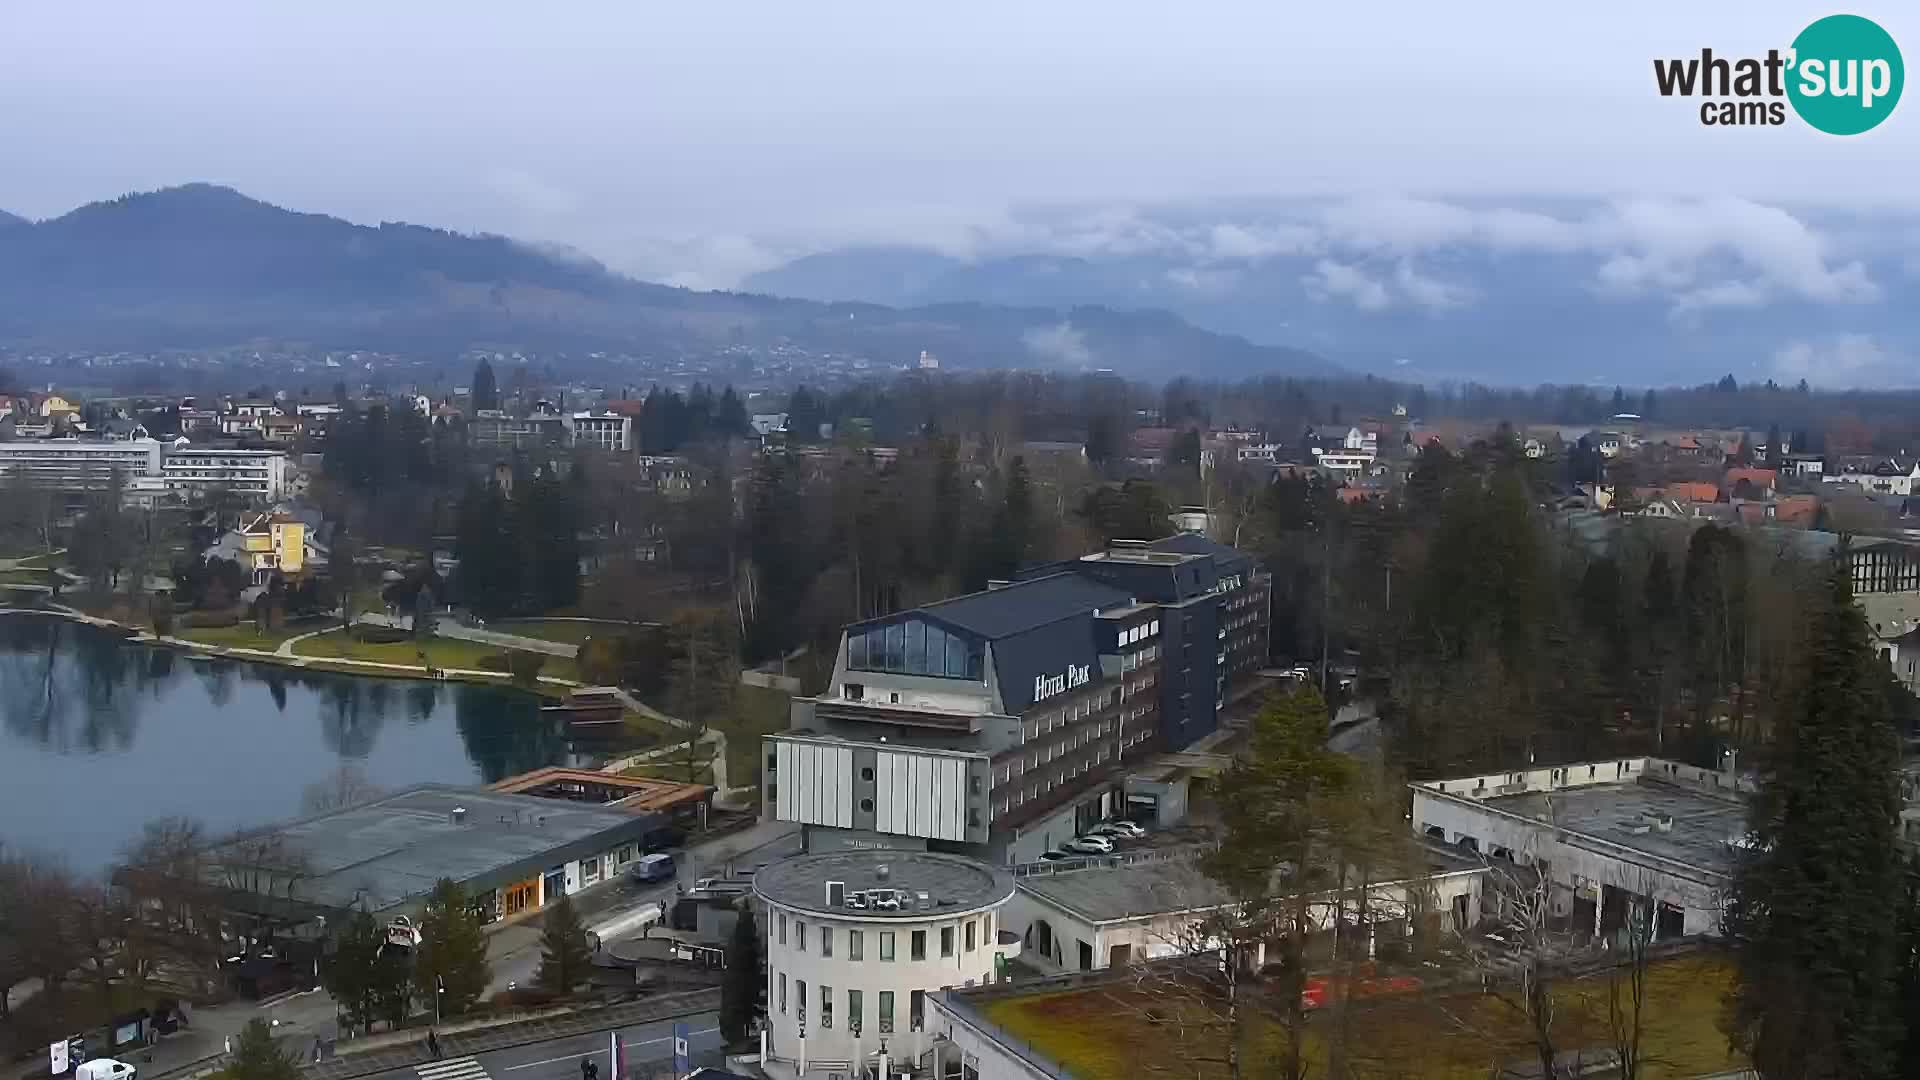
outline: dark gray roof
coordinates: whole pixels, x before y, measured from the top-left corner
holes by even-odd
[[[1032,874],[1019,880],[1020,889],[1088,921],[1097,923],[1221,906],[1231,901],[1231,895],[1191,863],[1180,859]]]
[[[1188,910],[1204,910],[1233,902],[1231,894],[1208,876],[1194,863],[1178,857],[1166,860],[1035,872],[1019,878],[1019,889],[1093,923],[1138,919]],[[1407,845],[1409,871],[1417,859],[1427,873],[1435,875],[1480,869],[1480,864],[1410,838]]]
[[[1153,541],[1149,546],[1150,550],[1207,556],[1224,572],[1249,564],[1251,556],[1231,546],[1219,543],[1201,534],[1188,532],[1184,532]]]
[[[355,906],[362,895],[369,910],[382,912],[428,892],[442,876],[481,891],[533,876],[569,861],[608,850],[641,836],[656,823],[656,815],[639,815],[570,802],[441,785],[422,785],[358,806],[311,817],[265,832],[283,837],[287,847],[304,861],[304,870],[293,899],[329,909]],[[457,824],[452,813],[457,807],[467,811]]]
[[[759,869],[754,878],[755,893],[775,904],[816,913],[858,919],[928,919],[977,909],[1004,901],[1013,894],[1013,879],[1005,871],[961,856],[918,851],[847,851],[796,856]],[[916,897],[916,903],[904,904],[898,912],[828,906],[827,883],[842,883],[847,893],[886,888],[904,890]],[[927,893],[931,906],[925,909],[918,907],[917,895]]]
[[[917,610],[960,629],[992,641],[1095,610],[1122,607],[1132,602],[1131,594],[1077,574],[1058,573],[927,605]]]

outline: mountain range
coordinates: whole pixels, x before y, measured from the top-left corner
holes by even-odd
[[[543,248],[493,235],[466,235],[409,224],[362,225],[273,206],[224,187],[194,184],[87,205],[37,223],[0,213],[0,344],[26,348],[161,350],[271,341],[340,349],[454,351],[474,345],[509,345],[543,351],[600,350],[663,359],[734,346],[794,345],[811,352],[861,356],[880,364],[909,365],[926,349],[950,366],[1097,369],[1160,379],[1172,371],[1227,377],[1259,372],[1325,373],[1335,369],[1310,352],[1202,330],[1165,311],[1077,303],[944,301],[903,306],[780,298],[748,292],[698,292],[632,280],[575,251]]]
[[[962,302],[1158,308],[1211,331],[1309,350],[1345,367],[1423,381],[1474,380],[1497,384],[1556,382],[1640,385],[1706,382],[1722,376],[1863,386],[1920,385],[1920,221],[1910,214],[1779,207],[1726,197],[1636,199],[1538,204],[1357,197],[1349,199],[1158,208],[1065,210],[984,229],[963,244],[829,247],[748,277],[742,288],[818,300],[857,300],[905,307]]]

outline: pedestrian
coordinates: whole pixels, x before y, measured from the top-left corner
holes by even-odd
[[[594,1066],[591,1058],[582,1058],[580,1067],[582,1080],[593,1080]]]
[[[231,1056],[233,1049],[231,1036],[226,1036],[223,1040],[224,1052],[227,1056]]]
[[[322,1041],[320,1035],[315,1035],[312,1050],[312,1060],[316,1063],[320,1062],[322,1058]]]
[[[430,1027],[427,1036],[427,1041],[429,1052],[432,1059],[439,1060],[442,1056],[442,1050],[437,1035],[437,1030]]]

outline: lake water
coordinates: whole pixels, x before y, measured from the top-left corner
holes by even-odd
[[[305,787],[333,776],[344,762],[359,765],[374,784],[392,789],[418,782],[483,783],[544,765],[569,763],[569,745],[542,723],[537,696],[510,688],[348,676],[229,661],[191,661],[175,651],[126,643],[114,635],[64,620],[37,616],[0,616],[0,841],[61,855],[76,870],[91,871],[109,864],[148,820],[171,815],[193,816],[217,833],[297,816]]]

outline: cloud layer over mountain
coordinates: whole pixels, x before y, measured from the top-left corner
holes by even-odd
[[[747,287],[786,294],[906,303],[952,300],[1006,300],[1017,291],[1043,302],[1098,302],[1167,307],[1201,324],[1263,340],[1313,348],[1339,359],[1455,377],[1511,380],[1544,377],[1543,363],[1562,379],[1617,381],[1786,373],[1816,381],[1920,382],[1920,374],[1890,358],[1913,354],[1916,267],[1906,245],[1920,234],[1920,219],[1904,213],[1852,214],[1790,208],[1727,195],[1503,204],[1397,195],[1333,199],[1032,211],[922,238],[902,235],[888,251],[893,272],[861,277],[870,250],[859,248],[801,258],[746,280]],[[1808,364],[1809,351],[1836,350],[1848,363]],[[1861,342],[1873,342],[1883,362],[1862,363]],[[898,272],[911,251],[926,256],[910,275]]]

